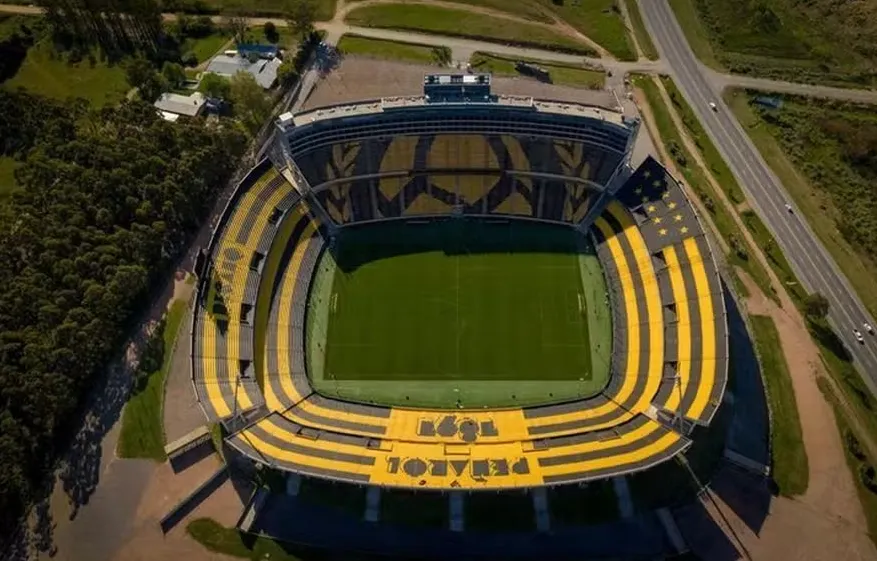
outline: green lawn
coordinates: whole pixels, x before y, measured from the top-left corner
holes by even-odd
[[[583,245],[583,239],[569,229],[537,224],[493,224],[458,221],[415,225],[386,224],[346,231],[333,255],[325,254],[337,264],[326,318],[325,370],[310,374],[330,390],[335,383],[390,385],[395,392],[418,400],[426,396],[452,406],[462,395],[453,393],[454,386],[479,385],[489,403],[517,403],[528,396],[549,400],[552,383],[560,382],[565,392],[598,392],[608,378],[608,360],[592,366],[587,306],[602,307],[596,315],[609,318],[608,305],[597,296],[605,293],[601,272],[583,272],[581,260],[597,260]],[[610,346],[611,329],[607,320],[594,335],[602,348]],[[309,313],[309,322],[318,321],[319,313]],[[325,291],[312,289],[312,310],[314,295]]]
[[[181,52],[192,51],[196,56],[199,64],[205,62],[218,53],[231,38],[227,35],[223,33],[214,33],[205,37],[196,39],[188,39],[181,48]]]
[[[611,480],[602,480],[589,483],[582,487],[578,485],[556,486],[547,489],[551,522],[553,527],[576,526],[598,524],[617,520],[619,516],[617,498]]]
[[[162,334],[163,352],[160,369],[147,374],[145,386],[134,390],[123,411],[122,426],[117,449],[118,456],[128,458],[150,458],[160,461],[165,460],[162,409],[164,394],[164,382],[171,364],[173,347],[188,308],[188,301],[177,300],[173,302],[166,316],[166,323]]]
[[[381,523],[420,528],[442,529],[448,527],[449,505],[448,496],[442,493],[419,492],[403,489],[384,489],[381,494]]]
[[[438,64],[435,47],[418,44],[368,38],[351,34],[344,34],[338,44],[339,51],[347,55],[357,55],[380,59],[397,60],[426,64]]]
[[[568,0],[558,3],[553,0],[540,0],[543,5],[580,32],[599,44],[620,60],[636,60],[636,54],[621,14],[614,6],[615,0]]]
[[[53,49],[50,41],[43,40],[29,50],[26,59],[15,76],[4,83],[2,88],[24,88],[34,93],[60,99],[71,97],[81,97],[98,107],[121,100],[128,90],[125,73],[120,65],[110,66],[97,60],[93,67],[87,59],[74,65],[60,59]]]
[[[779,489],[780,493],[786,496],[801,495],[807,490],[809,476],[808,459],[802,440],[802,431],[790,374],[783,353],[776,326],[771,318],[767,316],[752,315],[750,319],[759,356],[763,379],[766,385],[772,416],[771,444],[772,452],[772,476]]]
[[[0,199],[8,195],[13,191],[19,187],[14,177],[14,172],[21,164],[12,158],[8,157],[0,157]]]
[[[187,525],[186,530],[190,536],[209,550],[218,553],[235,557],[257,561],[269,560],[274,561],[298,561],[303,558],[289,552],[294,546],[284,544],[262,537],[250,537],[233,528],[226,528],[211,518],[200,518],[192,521]],[[305,558],[314,558],[311,554]]]
[[[873,214],[877,199],[873,189],[873,179],[877,176],[865,158],[858,166],[853,166],[855,146],[850,150],[842,143],[847,139],[867,138],[868,129],[877,130],[873,108],[836,106],[822,100],[786,97],[782,111],[761,113],[750,105],[750,96],[742,90],[728,90],[723,97],[763,157],[780,180],[799,210],[872,314],[877,315],[877,253],[870,239],[874,235]],[[833,128],[844,124],[849,121],[849,133],[842,132],[839,139]]]
[[[550,74],[551,83],[561,85],[567,85],[583,87],[590,89],[602,89],[605,84],[606,76],[605,72],[593,70],[571,65],[560,64],[530,59],[513,59],[490,53],[482,52],[475,52],[470,60],[473,69],[479,72],[490,72],[498,75],[519,76],[520,74],[515,67],[515,62],[521,60],[535,64],[547,70]]]
[[[729,245],[732,249],[726,258],[729,263],[746,271],[767,296],[778,302],[778,299],[766,271],[749,253],[753,249],[746,243],[731,213],[722,202],[718,200],[716,193],[707,179],[704,170],[696,164],[692,155],[683,144],[680,133],[672,121],[669,107],[665,104],[657,86],[651,77],[634,77],[634,84],[643,90],[655,119],[659,135],[671,156],[684,176],[688,186],[697,196],[708,210],[709,215],[719,234]],[[745,286],[738,281],[735,286],[745,296]]]
[[[645,26],[636,0],[624,0],[627,8],[632,27],[638,43],[643,55],[650,60],[657,60],[659,57],[657,50]]]
[[[589,46],[562,35],[548,27],[496,18],[483,14],[434,6],[418,6],[415,10],[407,5],[388,4],[368,6],[357,8],[348,13],[345,21],[350,25],[417,31],[470,38],[543,48],[586,55],[595,55],[594,51]]]

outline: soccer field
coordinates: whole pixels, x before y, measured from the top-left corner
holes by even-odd
[[[332,287],[326,311],[309,313],[309,323],[322,322],[326,325],[308,326],[309,337],[325,337],[325,345],[308,345],[310,353],[323,351],[322,360],[308,362],[322,366],[311,377],[322,392],[335,388],[341,397],[416,404],[452,405],[458,400],[467,405],[525,404],[599,392],[607,382],[611,323],[599,266],[585,239],[570,229],[540,224],[452,220],[419,224],[390,223],[345,230],[319,266],[317,287]],[[594,365],[592,349],[596,341],[604,355]]]

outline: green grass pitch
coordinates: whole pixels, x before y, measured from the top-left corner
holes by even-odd
[[[358,399],[427,405],[508,405],[554,400],[599,392],[608,380],[607,357],[594,363],[591,352],[595,339],[610,347],[609,305],[596,296],[605,294],[600,273],[587,275],[583,262],[597,260],[583,237],[567,228],[531,223],[453,220],[415,224],[396,223],[372,225],[345,230],[323,258],[334,266],[320,267],[312,295],[323,293],[324,311],[309,311],[309,336],[324,339],[325,345],[308,345],[309,353],[321,353],[317,361],[310,361],[318,390]],[[606,307],[597,311],[606,322],[589,322],[589,306]]]

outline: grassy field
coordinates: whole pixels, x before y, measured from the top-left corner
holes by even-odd
[[[226,528],[211,518],[199,518],[189,522],[186,528],[187,533],[196,541],[211,551],[222,554],[254,561],[262,561],[270,559],[272,561],[299,561],[303,558],[289,551],[290,546],[262,537],[249,537],[234,528]]]
[[[121,100],[128,89],[124,71],[121,66],[110,66],[97,60],[93,67],[87,59],[75,64],[69,64],[56,56],[49,41],[44,40],[30,49],[24,62],[15,76],[4,83],[2,87],[12,89],[21,87],[34,93],[60,99],[71,97],[81,97],[98,107]]]
[[[730,264],[739,267],[748,273],[767,296],[777,301],[777,297],[766,271],[750,254],[753,248],[749,247],[732,216],[725,206],[718,200],[717,195],[706,177],[705,172],[694,160],[692,155],[683,144],[679,131],[672,121],[669,107],[665,104],[657,86],[650,77],[634,77],[634,84],[643,90],[655,119],[659,135],[684,176],[689,188],[692,189],[707,209],[719,235],[728,243],[731,250],[725,257]],[[735,285],[738,291],[745,296],[745,288],[738,280]]]
[[[633,31],[643,55],[650,60],[657,60],[659,57],[657,50],[646,28],[636,0],[624,0],[626,5]]]
[[[867,158],[867,133],[877,130],[877,119],[870,108],[840,105],[822,100],[786,97],[781,112],[762,112],[750,105],[750,95],[740,90],[726,91],[725,99],[757,148],[780,180],[802,214],[873,315],[877,315],[877,248],[874,213],[877,208],[877,196],[873,188],[877,173]],[[855,159],[863,149],[863,159]]]
[[[417,31],[487,40],[526,46],[531,46],[586,55],[596,55],[591,47],[558,33],[550,28],[526,23],[500,19],[483,14],[434,6],[419,6],[415,9],[405,5],[386,4],[357,8],[348,13],[345,21],[351,25]]]
[[[220,12],[235,10],[243,15],[252,16],[282,16],[290,3],[286,0],[204,0],[204,6],[213,11]],[[332,19],[336,9],[337,0],[314,0],[316,7],[316,21],[328,21]]]
[[[21,164],[12,158],[8,157],[0,157],[0,199],[8,195],[13,191],[19,187],[15,179],[14,174],[15,171]]]
[[[516,16],[536,22],[546,23],[550,23],[554,20],[547,13],[548,11],[541,7],[538,2],[531,0],[517,0],[511,2],[507,0],[449,0],[454,3],[490,9]],[[353,4],[362,0],[348,0],[346,4]]]
[[[190,51],[194,53],[199,63],[205,62],[216,54],[222,49],[224,45],[230,41],[231,37],[223,33],[214,33],[205,37],[197,39],[186,39],[180,51],[184,53]]]
[[[442,529],[448,527],[449,505],[448,495],[437,493],[421,492],[399,489],[388,489],[381,492],[381,523],[420,528]]]
[[[611,480],[603,480],[589,483],[584,487],[573,485],[549,487],[547,491],[551,522],[553,527],[576,526],[598,524],[615,520],[619,517],[617,498]]]
[[[490,72],[498,75],[515,76],[522,75],[515,69],[515,62],[520,60],[536,64],[549,72],[551,83],[556,84],[583,87],[590,89],[602,89],[605,84],[606,76],[605,72],[587,69],[577,66],[553,63],[532,59],[513,59],[490,53],[482,52],[475,52],[469,62],[477,72]]]
[[[553,0],[540,0],[544,7],[551,10],[559,17],[586,36],[599,44],[620,60],[636,60],[636,54],[621,14],[614,4],[615,0],[579,0],[575,2],[569,0],[557,3]]]
[[[347,55],[366,56],[372,58],[392,60],[398,60],[426,64],[436,64],[440,63],[437,57],[435,47],[425,45],[369,38],[351,34],[344,34],[338,44],[338,50]]]
[[[410,225],[374,225],[347,234],[331,258],[337,262],[328,326],[324,378],[341,381],[391,382],[397,396],[418,390],[422,381],[433,394],[436,382],[445,390],[432,397],[452,406],[459,397],[452,386],[472,382],[488,383],[501,401],[518,384],[522,400],[530,391],[541,395],[552,382],[563,382],[579,391],[593,393],[603,388],[608,374],[608,365],[591,363],[591,340],[586,306],[602,306],[597,312],[609,318],[608,306],[593,294],[604,294],[600,272],[589,274],[584,288],[580,257],[582,239],[567,229],[530,224],[494,224],[457,222]],[[608,320],[595,334],[605,347],[611,345]],[[587,253],[581,259],[596,259]]]
[[[807,490],[809,474],[807,454],[802,441],[802,431],[790,374],[784,357],[776,326],[770,317],[754,315],[750,317],[762,370],[762,377],[766,385],[772,416],[771,446],[772,450],[772,477],[782,495],[790,496],[803,494]]]
[[[696,54],[707,64],[714,67],[723,66],[734,72],[801,81],[872,87],[877,85],[877,59],[873,47],[877,31],[877,13],[872,6],[860,7],[855,3],[837,3],[832,0],[814,0],[807,2],[787,2],[708,0],[671,0],[671,4]]]
[[[147,374],[145,386],[134,390],[123,411],[122,424],[117,450],[118,456],[128,458],[150,458],[159,461],[165,460],[162,409],[164,395],[164,382],[171,364],[173,347],[188,308],[188,301],[177,300],[173,302],[166,315],[164,330],[161,334],[163,346],[161,366],[158,370]]]

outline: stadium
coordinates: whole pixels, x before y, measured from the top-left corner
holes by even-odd
[[[688,449],[696,427],[709,425],[724,396],[728,366],[728,330],[718,270],[702,225],[680,185],[651,156],[633,170],[629,160],[639,124],[605,108],[491,94],[489,75],[425,76],[423,96],[387,98],[280,115],[270,154],[239,183],[198,262],[198,297],[192,325],[192,382],[208,420],[222,423],[225,446],[242,462],[294,475],[372,487],[444,491],[511,490],[602,480],[653,468]]]

